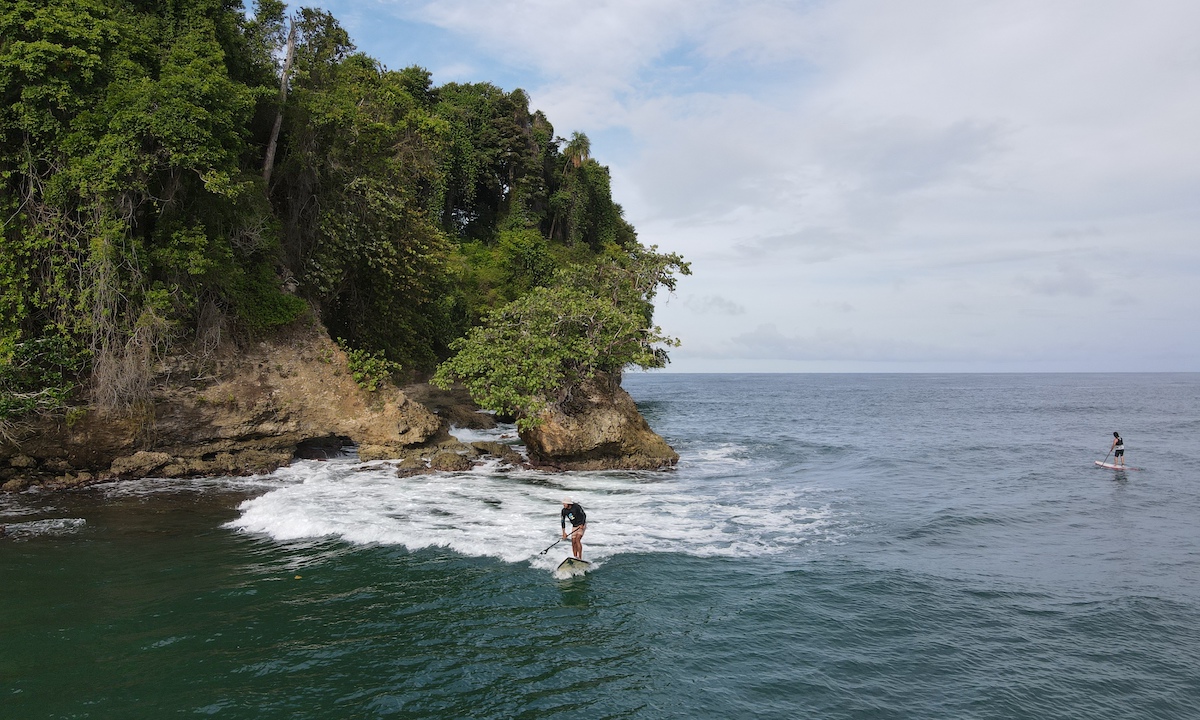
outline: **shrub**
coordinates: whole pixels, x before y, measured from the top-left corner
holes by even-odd
[[[344,339],[339,338],[338,343],[346,351],[348,367],[355,382],[359,387],[368,392],[375,392],[401,370],[401,365],[387,359],[382,351],[371,353],[365,350],[348,348]]]

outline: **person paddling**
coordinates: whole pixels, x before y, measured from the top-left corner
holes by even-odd
[[[1112,452],[1114,457],[1114,464],[1124,468],[1124,447],[1123,440],[1117,431],[1113,431],[1113,436],[1114,438],[1110,447],[1110,452]]]
[[[582,538],[586,529],[586,515],[581,505],[574,502],[569,498],[564,498],[562,502],[563,507],[561,513],[562,538],[567,539],[566,523],[570,521],[573,527],[571,534],[572,553],[575,558],[582,560]]]

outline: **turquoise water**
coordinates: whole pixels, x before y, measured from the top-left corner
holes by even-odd
[[[0,495],[0,520],[11,528],[0,547],[0,716],[18,718],[374,718],[1195,718],[1200,702],[1200,375],[659,375],[630,375],[625,382],[650,422],[682,455],[672,473],[540,473],[499,467],[402,479],[381,463],[304,461],[265,478],[124,482],[71,495]],[[552,571],[567,552],[556,541],[561,496],[570,494],[589,510],[585,554],[595,568],[584,576],[559,578]],[[1114,429],[1122,432],[1134,470],[1121,473],[1096,468]]]

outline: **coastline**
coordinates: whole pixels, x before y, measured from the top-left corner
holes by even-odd
[[[493,456],[511,464],[553,469],[654,469],[670,467],[677,456],[647,425],[617,379],[592,396],[591,415],[574,419],[559,412],[546,421],[560,442],[555,447],[533,447],[532,458],[518,455],[504,444],[491,442],[462,443],[450,434],[451,426],[476,429],[495,427],[494,415],[481,411],[462,388],[444,390],[422,382],[399,387],[387,384],[371,393],[356,385],[345,354],[315,322],[301,322],[274,337],[238,347],[230,345],[208,357],[177,356],[164,359],[156,365],[152,399],[142,407],[126,413],[105,413],[80,405],[64,415],[33,417],[13,436],[0,441],[0,490],[18,492],[34,486],[47,490],[69,490],[132,477],[185,478],[252,475],[271,472],[298,459],[326,456],[352,445],[362,460],[391,460],[403,476],[443,470],[459,471]]]

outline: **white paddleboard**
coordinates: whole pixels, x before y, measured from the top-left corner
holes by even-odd
[[[556,573],[563,574],[580,574],[587,571],[590,567],[589,562],[571,557],[567,557],[557,568]]]
[[[1117,470],[1138,470],[1141,468],[1131,467],[1132,466],[1117,465],[1100,461],[1094,461],[1096,466],[1108,469]]]

